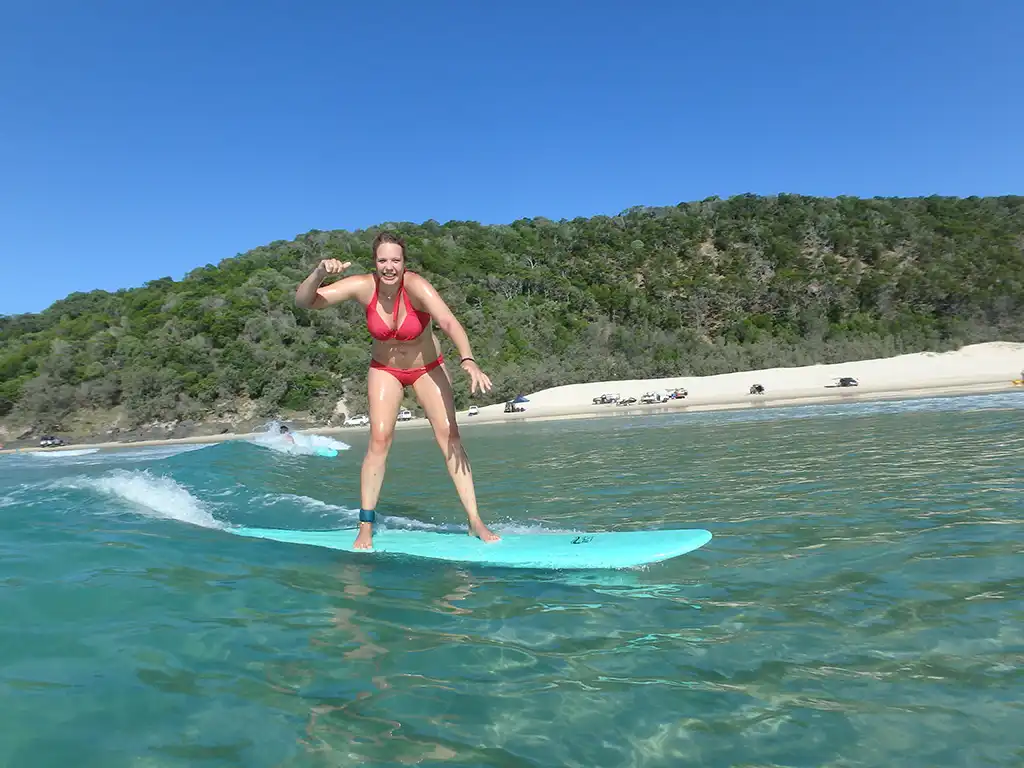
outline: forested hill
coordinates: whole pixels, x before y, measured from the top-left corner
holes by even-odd
[[[1024,197],[873,199],[746,195],[567,221],[532,219],[494,227],[465,222],[381,225],[401,231],[409,244],[409,266],[432,279],[469,332],[477,357],[496,385],[488,402],[558,384],[600,379],[717,373],[755,367],[808,364],[940,349],[981,341],[1022,338],[1024,294]],[[41,313],[0,318],[0,417],[18,425],[65,423],[84,411],[120,414],[123,423],[198,419],[244,407],[261,415],[306,411],[323,418],[343,394],[350,404],[364,404],[370,340],[358,305],[311,313],[294,307],[294,288],[322,257],[352,260],[354,272],[369,270],[372,231],[315,231],[194,270],[179,282],[166,277],[129,291],[74,293]],[[460,407],[469,402],[464,375],[455,374]],[[442,335],[446,355],[454,350]]]

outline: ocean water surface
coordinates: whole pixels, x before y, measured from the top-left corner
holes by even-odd
[[[222,529],[233,524],[291,528],[354,527],[365,434],[348,435],[334,458],[285,449],[267,442],[0,457],[0,765],[7,766],[578,766],[1018,766],[1024,763],[1024,395],[1004,395],[464,427],[483,515],[498,532],[706,527],[715,538],[697,552],[638,570],[584,572],[525,571],[342,552],[241,538]],[[429,429],[397,434],[380,505],[385,525],[460,531],[464,519]]]

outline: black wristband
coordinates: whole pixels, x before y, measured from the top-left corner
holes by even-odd
[[[471,361],[476,362],[474,358],[470,357],[464,357],[460,359],[460,367],[464,362],[468,361]]]

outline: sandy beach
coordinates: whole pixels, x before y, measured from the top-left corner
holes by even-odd
[[[525,412],[505,414],[503,403],[480,408],[478,415],[468,418],[460,412],[460,424],[504,420],[600,416],[622,413],[717,410],[981,393],[1014,390],[1024,368],[1024,342],[990,342],[943,353],[927,352],[841,363],[744,371],[701,377],[688,376],[653,379],[615,380],[563,386],[526,394]],[[644,393],[671,390],[682,387],[688,393],[686,398],[645,405],[638,402]],[[593,400],[605,394],[616,394],[622,399],[637,397],[637,403],[627,406],[609,404],[595,405]],[[840,377],[853,377],[859,384],[854,387],[835,387]],[[756,383],[764,386],[764,395],[750,395],[750,387]]]
[[[459,426],[572,418],[606,417],[654,413],[740,409],[1000,392],[1016,389],[1024,367],[1024,342],[990,342],[943,353],[920,353],[834,364],[746,371],[702,377],[687,376],[667,378],[601,381],[562,386],[525,394],[524,412],[505,413],[503,403],[480,407],[476,415],[459,412]],[[22,448],[26,450],[58,451],[207,443],[251,439],[261,433],[228,433],[184,438],[74,444],[52,449]],[[679,388],[687,390],[687,397],[643,405],[639,400],[645,393],[670,391]],[[367,426],[316,428],[302,431],[324,435],[366,432]],[[594,398],[613,393],[621,399],[637,398],[633,405],[594,404]],[[424,418],[397,423],[397,429],[423,428],[429,426]],[[836,387],[836,379],[849,376],[859,381],[856,387]],[[753,384],[763,385],[765,394],[753,395],[748,392]]]

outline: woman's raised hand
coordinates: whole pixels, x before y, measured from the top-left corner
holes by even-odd
[[[325,276],[331,274],[340,274],[351,265],[351,262],[342,262],[337,259],[323,259],[316,269],[325,275]]]

